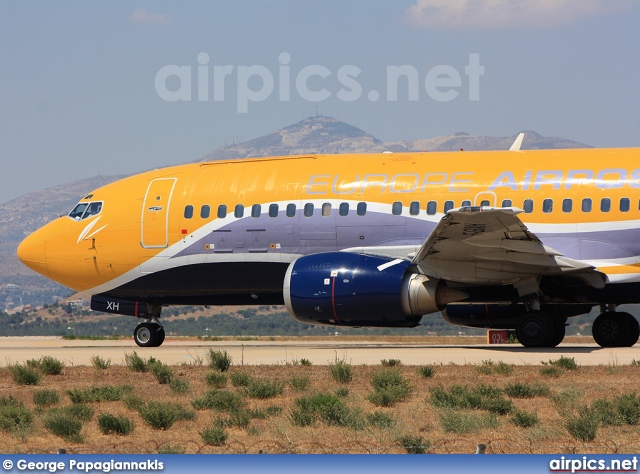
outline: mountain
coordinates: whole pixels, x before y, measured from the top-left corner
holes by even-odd
[[[462,133],[438,137],[385,143],[356,127],[331,117],[318,116],[308,118],[270,134],[243,143],[222,147],[196,161],[209,161],[225,159],[280,155],[292,155],[314,153],[357,153],[391,151],[454,151],[462,148],[466,150],[504,150],[510,147],[516,136],[504,137],[478,136]],[[13,283],[18,281],[35,286],[45,285],[46,280],[20,264],[14,252],[22,238],[59,215],[68,213],[80,198],[92,190],[121,178],[125,176],[98,176],[64,184],[29,194],[0,205],[0,283]],[[588,146],[562,138],[544,137],[532,131],[526,131],[522,149],[558,148],[580,148]]]

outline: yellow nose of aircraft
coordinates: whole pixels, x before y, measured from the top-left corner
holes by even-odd
[[[44,236],[45,232],[41,229],[34,232],[24,239],[18,247],[17,252],[18,257],[23,264],[35,271],[49,278],[49,272],[47,267],[46,258]]]

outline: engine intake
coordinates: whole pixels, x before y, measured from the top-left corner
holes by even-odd
[[[438,281],[417,273],[417,268],[408,261],[399,259],[343,252],[331,252],[301,257],[290,265],[285,276],[284,287],[284,300],[289,313],[297,320],[305,323],[331,325],[383,327],[416,327],[423,315],[439,311],[449,302],[466,298],[466,293],[449,289]]]

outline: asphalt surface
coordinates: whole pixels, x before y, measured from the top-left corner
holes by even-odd
[[[486,360],[499,361],[519,365],[539,365],[541,361],[546,361],[564,356],[573,357],[579,365],[629,365],[635,360],[640,362],[640,345],[629,348],[601,348],[594,343],[573,344],[565,343],[553,349],[541,349],[525,348],[516,344],[506,345],[471,344],[446,345],[387,342],[337,341],[288,341],[284,342],[264,341],[219,341],[209,342],[168,337],[160,348],[139,348],[132,340],[67,340],[57,337],[0,337],[0,367],[46,356],[51,356],[64,361],[68,365],[91,365],[91,357],[95,355],[111,360],[114,365],[124,364],[126,354],[135,351],[142,357],[153,357],[171,365],[207,363],[206,355],[210,349],[226,350],[233,358],[234,365],[275,365],[293,364],[304,358],[316,365],[327,365],[337,359],[356,364],[378,365],[382,359],[399,359],[405,365],[448,364],[478,364]]]

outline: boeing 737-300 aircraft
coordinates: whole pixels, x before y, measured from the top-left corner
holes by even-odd
[[[302,322],[335,326],[416,327],[424,314],[439,312],[448,323],[470,327],[514,329],[520,342],[527,347],[554,347],[563,340],[567,318],[589,312],[595,306],[602,311],[593,324],[594,341],[605,347],[633,346],[640,332],[637,320],[629,313],[616,311],[618,305],[640,303],[640,149],[594,149],[519,151],[520,136],[510,151],[402,153],[288,156],[188,164],[141,173],[99,188],[81,199],[68,215],[59,217],[27,237],[18,248],[19,259],[33,270],[72,289],[91,294],[94,310],[143,318],[133,333],[138,346],[160,346],[165,332],[158,320],[164,305],[285,305],[291,316]]]

